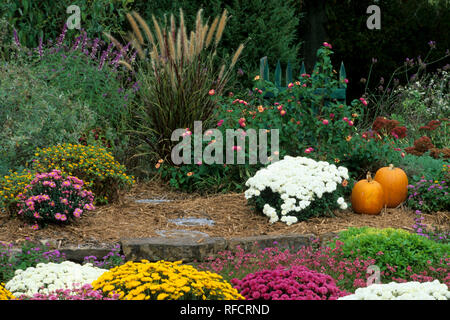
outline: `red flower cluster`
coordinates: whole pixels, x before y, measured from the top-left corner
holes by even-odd
[[[399,125],[399,121],[395,120],[390,120],[384,117],[377,117],[374,122],[372,126],[372,130],[379,134],[380,136],[385,135],[391,135],[398,139],[405,138],[406,136],[406,127],[402,126],[397,126]]]
[[[420,130],[424,130],[431,131],[435,130],[440,126],[441,122],[438,120],[431,120],[428,124],[419,128]]]
[[[427,152],[428,151],[430,151],[430,156],[434,157],[435,158],[439,158],[442,154],[445,159],[446,159],[450,158],[450,148],[446,148],[440,149],[436,148],[429,137],[425,136],[422,136],[422,137],[418,139],[414,142],[414,146],[412,147],[405,148],[405,152],[409,154],[414,154],[412,155],[420,156]]]

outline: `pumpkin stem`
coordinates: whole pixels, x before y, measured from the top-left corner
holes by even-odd
[[[390,164],[389,167],[390,170],[393,170],[394,169],[394,165],[392,164]]]
[[[371,171],[367,172],[366,178],[368,182],[371,182],[372,180],[371,173],[369,172]]]

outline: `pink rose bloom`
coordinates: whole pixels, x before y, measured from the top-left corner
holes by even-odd
[[[321,122],[325,125],[328,125],[329,121],[325,119],[326,120],[324,120]]]
[[[223,120],[219,120],[217,124],[218,128],[219,127],[223,124],[224,120],[222,119]]]

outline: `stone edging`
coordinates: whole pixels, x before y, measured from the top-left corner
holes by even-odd
[[[268,235],[244,237],[238,237],[227,239],[220,237],[205,237],[197,238],[187,237],[171,238],[161,237],[126,239],[121,239],[118,243],[121,247],[121,252],[125,257],[127,261],[137,261],[144,259],[151,261],[165,260],[168,261],[176,261],[181,260],[185,263],[197,262],[216,255],[221,251],[229,250],[234,251],[238,246],[247,252],[254,251],[259,248],[271,247],[275,246],[297,250],[304,246],[311,245],[313,239],[318,238],[313,234],[290,234],[288,235]],[[114,244],[102,244],[102,246],[88,245],[80,247],[62,247],[57,249],[66,256],[67,259],[81,264],[86,256],[95,256],[100,259],[108,254],[114,246]],[[320,236],[321,243],[335,236],[335,232]]]

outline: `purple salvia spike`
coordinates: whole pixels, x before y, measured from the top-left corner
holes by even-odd
[[[64,39],[68,28],[66,22],[63,27],[62,31],[59,37],[57,42],[57,46],[60,46],[62,43]]]
[[[21,47],[20,43],[16,29],[13,29],[13,33],[15,42],[16,44],[19,48]]]
[[[43,38],[41,37],[40,36],[38,48],[39,56],[42,57],[43,55]]]

